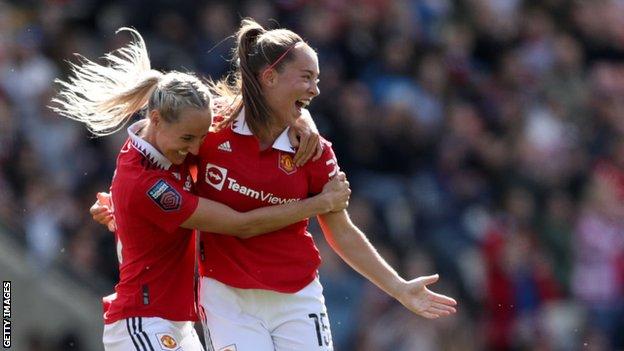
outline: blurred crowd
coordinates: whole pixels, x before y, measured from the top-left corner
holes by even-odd
[[[97,139],[90,137],[81,124],[57,116],[46,107],[54,91],[53,78],[64,77],[75,52],[93,59],[124,44],[128,38],[114,33],[121,26],[134,26],[144,35],[154,68],[186,70],[217,78],[228,72],[232,35],[242,16],[251,16],[267,27],[288,27],[301,35],[320,53],[320,96],[309,106],[322,134],[332,141],[341,167],[347,172],[354,190],[349,212],[386,259],[406,278],[439,272],[442,280],[432,288],[457,298],[460,310],[455,316],[434,321],[417,318],[348,268],[328,249],[317,227],[312,227],[324,260],[321,272],[337,350],[624,350],[624,189],[624,0],[567,1],[563,0],[282,0],[270,1],[116,0],[0,0],[0,225],[19,235],[40,272],[58,265],[101,295],[111,291],[117,275],[113,236],[92,222],[88,212],[97,191],[107,189],[124,133]]]

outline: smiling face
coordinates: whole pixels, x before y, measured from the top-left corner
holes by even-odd
[[[320,92],[318,88],[319,70],[318,58],[316,52],[305,43],[298,43],[292,50],[295,59],[285,63],[279,70],[273,70],[263,73],[263,90],[268,104],[281,120],[285,122],[289,122],[298,118],[301,114],[301,109],[309,105],[312,99],[317,96]]]
[[[178,120],[174,122],[168,122],[162,119],[157,111],[153,110],[150,114],[150,127],[152,131],[147,139],[153,145],[172,163],[178,165],[183,163],[188,153],[197,154],[202,143],[208,132],[212,122],[212,116],[210,108],[202,110],[188,107],[184,109],[180,112]]]

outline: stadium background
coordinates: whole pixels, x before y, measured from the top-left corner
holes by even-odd
[[[75,51],[93,59],[124,44],[128,37],[113,33],[120,26],[135,26],[145,37],[154,68],[188,70],[218,78],[227,71],[231,39],[221,42],[236,30],[240,17],[250,15],[268,27],[285,26],[302,35],[320,53],[321,94],[310,107],[321,132],[333,142],[341,167],[348,173],[354,192],[350,207],[351,215],[380,251],[406,277],[440,272],[442,279],[434,288],[459,299],[459,313],[435,322],[417,318],[354,273],[329,251],[317,227],[313,227],[324,261],[321,271],[337,350],[624,350],[624,109],[624,0],[563,1],[477,0],[358,0],[204,1],[0,0],[0,276],[13,281],[13,348],[19,351],[98,350],[102,325],[98,298],[110,292],[116,279],[116,258],[112,235],[93,223],[87,211],[97,191],[108,187],[123,134],[97,139],[90,138],[82,125],[57,116],[45,107],[54,92],[53,79],[67,75],[66,61]]]

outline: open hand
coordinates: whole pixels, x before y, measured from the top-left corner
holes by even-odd
[[[421,316],[429,319],[433,319],[452,314],[456,312],[455,307],[458,303],[452,298],[433,292],[426,287],[438,281],[439,277],[436,273],[435,275],[421,277],[405,282],[397,298],[404,306],[413,312]]]

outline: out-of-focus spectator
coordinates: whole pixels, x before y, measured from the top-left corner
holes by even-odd
[[[585,304],[589,311],[588,322],[591,334],[604,334],[605,341],[609,347],[615,347],[616,329],[621,326],[621,321],[624,316],[624,289],[621,283],[621,258],[624,251],[624,244],[623,189],[624,173],[621,168],[621,164],[603,162],[598,164],[591,178],[576,229],[574,245],[574,268],[572,278],[572,290],[574,295]]]

